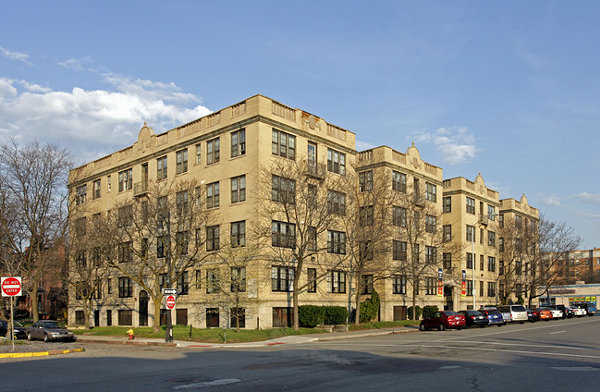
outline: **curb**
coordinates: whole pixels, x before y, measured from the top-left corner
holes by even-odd
[[[40,352],[15,353],[0,353],[0,358],[21,358],[36,357],[65,354],[77,352],[83,352],[86,350],[83,348],[79,348],[75,349],[57,350],[52,350]]]
[[[121,340],[115,340],[87,338],[78,337],[77,340],[81,342],[92,343],[99,343],[119,345],[126,345],[149,346],[156,346],[173,347],[177,347],[177,343],[171,343],[148,341],[143,341]]]

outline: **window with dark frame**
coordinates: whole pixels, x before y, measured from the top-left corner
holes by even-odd
[[[207,165],[211,165],[219,162],[220,160],[220,140],[217,136],[217,138],[210,140],[206,142],[207,151],[206,162]]]
[[[272,266],[271,280],[272,284],[272,292],[289,292],[293,291],[293,287],[294,271],[292,267]]]
[[[231,203],[236,203],[241,202],[246,200],[246,179],[245,175],[241,175],[243,176],[238,176],[231,179]]]
[[[220,227],[221,226],[217,225],[206,227],[206,250],[210,252],[211,251],[215,251],[220,249]]]
[[[274,129],[272,129],[272,154],[289,159],[295,160],[296,141],[296,137],[285,132]]]
[[[316,293],[317,289],[317,270],[314,268],[308,268],[307,271],[307,292],[312,293]]]
[[[187,172],[188,170],[188,150],[187,148],[176,152],[176,173],[178,174],[182,174]]]
[[[231,156],[232,158],[243,155],[246,153],[245,129],[242,129],[231,133]]]
[[[406,291],[407,279],[405,275],[395,275],[394,274],[392,284],[393,282],[393,294],[406,294]]]
[[[329,270],[327,276],[327,288],[329,293],[346,293],[346,272],[339,270]]]
[[[220,203],[220,200],[219,181],[208,184],[206,187],[206,194],[207,208],[214,208],[219,207]]]
[[[328,230],[327,235],[328,253],[337,254],[346,254],[346,233],[339,231]]]
[[[392,171],[392,189],[399,192],[406,193],[406,174],[400,172],[394,171]]]
[[[230,233],[231,239],[230,239],[232,247],[244,247],[246,244],[246,230],[245,221],[240,221],[236,222],[232,222],[230,227],[231,231]]]
[[[342,175],[345,175],[346,171],[345,169],[346,165],[346,155],[338,151],[328,148],[327,151],[327,170],[330,172]]]
[[[167,168],[167,156],[162,156],[164,157],[157,158],[157,180],[167,179],[167,173],[168,175]]]

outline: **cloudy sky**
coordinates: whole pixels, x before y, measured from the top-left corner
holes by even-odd
[[[427,162],[443,167],[445,178],[464,176],[473,181],[480,171],[488,187],[500,192],[502,198],[520,199],[522,193],[549,218],[570,224],[583,239],[582,248],[600,247],[600,100],[599,1],[527,1],[299,1],[106,1],[97,2],[4,0],[0,17],[0,142],[14,136],[21,144],[34,140],[55,142],[71,151],[78,163],[84,163],[133,144],[145,120],[159,133],[259,93],[307,111],[356,133],[359,150],[386,144],[404,153],[413,141]]]

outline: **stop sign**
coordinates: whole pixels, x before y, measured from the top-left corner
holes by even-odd
[[[2,277],[0,285],[2,292],[2,296],[21,296],[21,277]]]
[[[175,297],[172,295],[168,295],[166,299],[166,307],[170,310],[174,309],[175,307]]]

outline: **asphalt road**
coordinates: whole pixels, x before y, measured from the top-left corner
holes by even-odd
[[[60,390],[69,391],[242,391],[433,391],[600,391],[600,316],[577,319],[440,332],[436,331],[403,333],[392,335],[247,349],[217,349],[122,346],[86,344],[86,352],[52,357],[0,361],[1,391],[20,391]]]

